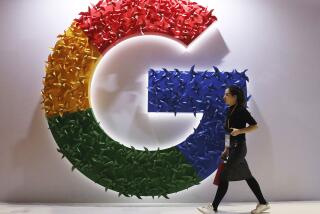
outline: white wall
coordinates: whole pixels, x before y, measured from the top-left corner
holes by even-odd
[[[199,68],[206,68],[219,63],[219,67],[225,70],[236,68],[240,70],[248,68],[248,74],[250,78],[249,91],[253,96],[249,106],[260,127],[257,131],[248,135],[248,162],[265,195],[268,200],[320,200],[320,173],[318,169],[320,145],[318,141],[320,137],[318,127],[320,102],[318,96],[320,76],[319,68],[320,64],[320,2],[315,0],[302,1],[292,0],[218,0],[212,3],[206,0],[198,0],[203,4],[215,9],[220,23],[207,30],[194,44],[195,49],[189,48],[183,57],[168,59],[160,58],[148,59],[155,66],[189,66],[195,62]],[[44,67],[50,48],[55,44],[57,35],[63,32],[80,11],[85,11],[90,1],[76,0],[65,1],[49,0],[44,1],[36,0],[0,0],[0,69],[1,73],[0,84],[1,107],[0,144],[0,201],[43,202],[207,202],[212,200],[216,189],[212,184],[212,176],[205,180],[199,185],[169,196],[172,200],[145,198],[141,200],[134,198],[117,197],[117,193],[112,191],[104,192],[103,188],[95,184],[77,171],[71,173],[71,165],[66,159],[61,160],[54,141],[49,130],[40,103]],[[224,201],[251,201],[256,200],[245,182],[232,182]],[[126,48],[131,48],[128,55],[127,62],[134,59],[135,48],[140,48],[151,40],[141,38],[137,40],[126,41]],[[186,125],[169,140],[180,138],[184,131],[197,124],[198,118],[187,118]],[[106,68],[116,67],[117,62],[117,52],[121,52],[121,44],[108,53],[116,60],[109,62]],[[117,117],[117,113],[104,111],[97,101],[96,111],[102,111],[100,119],[104,120],[111,116]],[[177,44],[170,41],[156,41],[149,44],[155,46],[167,45],[172,48]],[[128,93],[134,96],[136,102],[135,110],[144,100],[136,96],[140,89],[133,90]],[[164,56],[167,50],[161,48],[155,55]],[[102,96],[95,95],[95,87],[92,92],[93,99],[99,100]],[[142,65],[142,60],[144,52],[140,51],[138,62]],[[142,114],[131,121],[132,125],[138,122]],[[166,141],[159,140],[161,146],[167,147]],[[164,129],[157,133],[158,136],[169,131]],[[118,69],[126,69],[127,63]],[[157,124],[156,119],[149,124]],[[143,135],[133,135],[139,139]],[[123,107],[122,112],[130,110]],[[115,136],[121,134],[115,130]],[[137,72],[138,68],[131,72]]]

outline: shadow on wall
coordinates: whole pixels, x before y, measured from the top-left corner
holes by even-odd
[[[272,189],[267,189],[265,184],[270,183],[275,184],[277,182],[276,175],[271,173],[275,171],[275,167],[272,140],[272,136],[270,132],[269,125],[264,122],[263,114],[259,111],[259,107],[255,101],[254,97],[249,101],[248,105],[252,107],[248,109],[257,121],[259,128],[252,134],[252,138],[248,142],[248,158],[249,166],[251,166],[253,175],[258,181],[261,187],[262,191],[264,195],[267,200],[271,197]]]
[[[80,186],[79,192],[90,193],[90,185],[83,185],[84,178],[78,175],[78,171],[71,172],[71,164],[65,159],[61,160],[61,154],[56,151],[57,146],[48,127],[44,112],[39,104],[35,110],[31,124],[27,136],[23,139],[11,150],[12,164],[10,171],[4,174],[10,179],[10,187],[8,187],[8,193],[5,198],[5,202],[75,202],[79,201],[79,198],[72,198],[64,194],[67,192],[71,192],[70,196],[75,195]],[[91,198],[95,198],[92,194]]]

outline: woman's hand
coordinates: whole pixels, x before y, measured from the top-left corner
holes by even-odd
[[[231,127],[232,131],[230,134],[233,136],[236,136],[243,133],[241,131],[240,129],[232,128]]]
[[[221,157],[221,159],[226,160],[229,154],[229,149],[227,148],[222,152]]]

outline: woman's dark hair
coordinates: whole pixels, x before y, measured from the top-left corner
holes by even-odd
[[[232,96],[236,95],[237,97],[237,104],[240,106],[246,107],[246,98],[245,98],[243,90],[239,87],[234,85],[232,85],[226,88],[230,89],[229,90]]]

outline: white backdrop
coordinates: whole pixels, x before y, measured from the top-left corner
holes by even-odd
[[[247,135],[248,147],[247,159],[253,173],[259,182],[267,200],[320,200],[320,172],[319,168],[320,134],[318,127],[320,103],[317,92],[320,88],[320,40],[320,2],[315,0],[300,1],[296,0],[217,0],[213,2],[205,0],[196,1],[215,9],[218,21],[186,49],[179,44],[170,40],[157,37],[141,37],[128,40],[111,49],[109,53],[110,60],[102,60],[95,76],[91,92],[93,108],[100,121],[113,121],[110,127],[104,126],[105,130],[128,145],[166,148],[179,142],[187,136],[188,131],[197,126],[201,117],[181,114],[175,119],[170,113],[160,118],[146,113],[145,82],[145,72],[149,67],[188,68],[194,63],[197,69],[204,69],[217,65],[224,70],[236,69],[243,70],[248,68],[249,84],[249,93],[253,96],[249,104],[249,109],[258,122],[260,129]],[[49,53],[49,47],[53,47],[56,41],[56,36],[65,30],[80,11],[85,11],[91,0],[27,0],[0,0],[0,72],[1,119],[0,132],[0,201],[33,202],[166,202],[208,202],[212,200],[216,189],[212,184],[213,174],[199,185],[169,196],[171,200],[145,197],[141,200],[134,198],[118,197],[116,192],[110,190],[105,193],[103,187],[95,184],[77,171],[71,172],[71,165],[66,159],[62,160],[48,127],[40,104],[45,62]],[[245,182],[231,182],[225,201],[254,201],[255,199]],[[139,73],[139,78],[133,83],[130,78]],[[129,69],[131,73],[128,78],[124,72]],[[134,126],[148,123],[148,126]],[[105,106],[112,101],[112,105]]]

